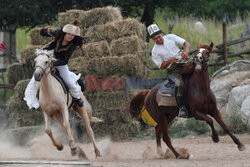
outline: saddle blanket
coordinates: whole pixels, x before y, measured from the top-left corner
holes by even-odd
[[[141,116],[145,124],[146,122],[147,125],[151,125],[155,127],[157,126],[157,122],[153,119],[146,109],[144,105],[141,111]]]
[[[175,97],[175,84],[171,77],[169,78],[159,85],[159,88],[156,96],[156,100],[158,104],[158,106],[177,106],[176,100]]]

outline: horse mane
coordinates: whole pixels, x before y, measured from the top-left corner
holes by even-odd
[[[132,117],[134,117],[138,118],[139,115],[144,104],[145,97],[146,97],[150,90],[142,90],[134,96],[131,100],[130,102],[129,111]]]
[[[41,49],[37,48],[39,49],[36,49],[35,53],[37,56],[41,54],[45,54],[50,56],[51,58],[53,55],[54,51],[53,50],[49,50]]]

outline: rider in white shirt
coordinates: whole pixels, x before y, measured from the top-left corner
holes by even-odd
[[[184,60],[188,58],[189,48],[190,48],[189,43],[182,38],[178,36],[173,34],[169,34],[164,36],[163,37],[162,32],[156,24],[151,24],[147,29],[150,36],[155,42],[155,44],[152,50],[152,59],[155,64],[161,69],[163,69],[168,68],[169,66],[172,62],[176,62],[180,59],[184,59]],[[178,116],[182,117],[186,117],[188,116],[188,112],[185,106],[183,98],[185,91],[185,85],[181,75],[177,72],[184,68],[180,67],[179,67],[173,69],[169,68],[168,73],[170,74],[174,81],[176,86],[176,98],[177,104],[179,108],[179,114]],[[185,50],[180,54],[180,50],[178,46],[184,46]]]

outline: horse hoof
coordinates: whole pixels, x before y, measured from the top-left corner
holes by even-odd
[[[102,157],[99,150],[95,150],[96,158],[98,157]]]
[[[88,160],[88,159],[84,151],[79,147],[78,146],[79,151],[78,152],[78,158],[81,160]]]
[[[77,148],[78,147],[73,147],[75,148],[71,148],[71,154],[72,156],[76,156],[78,151]]]
[[[181,155],[176,158],[178,159],[189,159],[189,154],[181,154]]]
[[[159,156],[163,157],[164,155],[164,153],[160,147],[158,150],[157,148],[157,152]]]
[[[62,151],[64,147],[63,146],[62,144],[61,146],[57,147],[57,150]]]
[[[212,139],[214,143],[218,143],[219,141],[219,137],[217,136],[212,136]]]
[[[239,151],[243,151],[247,149],[244,145],[239,145],[241,146],[238,146]]]

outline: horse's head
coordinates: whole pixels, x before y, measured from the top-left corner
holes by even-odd
[[[203,65],[206,64],[207,64],[208,60],[209,62],[210,52],[211,52],[213,47],[213,43],[211,41],[210,45],[208,45],[200,44],[197,48],[196,52],[195,52],[193,57],[194,59],[194,63],[195,61],[196,65],[195,69],[198,70],[202,70]]]
[[[34,73],[34,77],[36,81],[40,81],[43,76],[48,73],[49,73],[50,69],[50,64],[53,58],[53,50],[50,50],[36,49],[36,52],[35,53],[37,57],[35,58],[34,63],[35,72]]]

